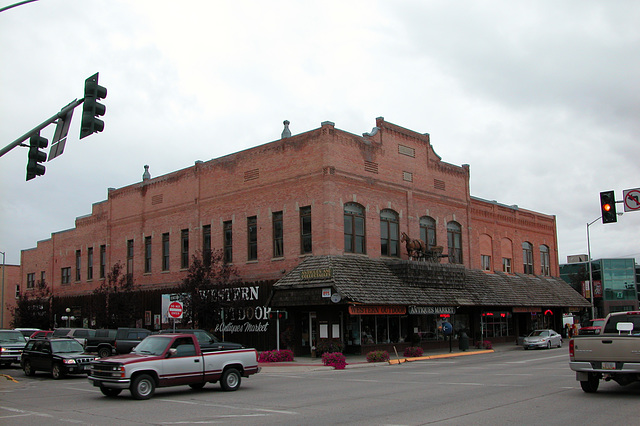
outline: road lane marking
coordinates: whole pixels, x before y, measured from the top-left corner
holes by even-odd
[[[170,402],[179,404],[196,405],[231,409],[249,411],[254,411],[270,413],[281,414],[298,415],[299,413],[294,411],[284,410],[278,410],[258,408],[245,407],[220,404],[215,404],[207,403],[192,401],[186,401],[167,399],[159,399],[162,401]]]

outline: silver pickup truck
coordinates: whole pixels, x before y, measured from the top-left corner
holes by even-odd
[[[570,360],[569,364],[571,369],[576,372],[576,380],[580,381],[581,386],[584,392],[592,393],[597,391],[600,380],[608,381],[613,380],[623,386],[640,380],[640,312],[634,311],[632,312],[618,312],[609,314],[606,318],[601,333],[594,335],[578,335],[571,339],[569,344]]]
[[[94,386],[99,387],[104,395],[112,397],[119,395],[123,389],[129,389],[134,399],[148,399],[152,397],[157,387],[187,385],[194,389],[201,389],[207,382],[214,383],[218,381],[224,391],[235,391],[240,387],[241,377],[246,377],[259,372],[256,349],[243,349],[202,351],[196,338],[191,334],[164,334],[162,335],[151,335],[140,342],[130,354],[103,358],[92,362],[88,379]]]

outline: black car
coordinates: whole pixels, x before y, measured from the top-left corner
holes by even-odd
[[[203,351],[210,350],[217,350],[240,349],[244,348],[242,344],[221,341],[216,337],[207,331],[199,329],[176,329],[175,333],[188,334],[192,334],[196,336],[200,346]],[[165,329],[158,332],[161,334],[174,333],[173,329]]]
[[[27,344],[22,353],[21,360],[21,366],[26,376],[30,376],[34,375],[36,371],[46,371],[51,373],[54,379],[59,379],[68,374],[88,374],[91,362],[96,359],[96,356],[85,353],[83,346],[76,340],[72,338],[52,338],[50,339],[31,339]]]

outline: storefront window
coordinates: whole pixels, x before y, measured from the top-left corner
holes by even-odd
[[[513,326],[511,320],[512,316],[511,312],[499,311],[489,311],[485,312],[482,312],[481,323],[482,334],[483,338],[509,336],[513,335]]]
[[[406,315],[360,315],[360,338],[358,344],[365,345],[374,344],[395,343],[404,342],[408,334],[408,321]]]

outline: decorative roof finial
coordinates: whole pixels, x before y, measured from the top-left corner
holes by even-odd
[[[144,165],[144,168],[145,170],[142,177],[143,181],[146,180],[150,179],[151,177],[149,170],[149,165]]]
[[[290,123],[287,119],[283,122],[284,126],[284,130],[282,132],[281,137],[282,139],[291,137],[291,132],[288,127]]]

